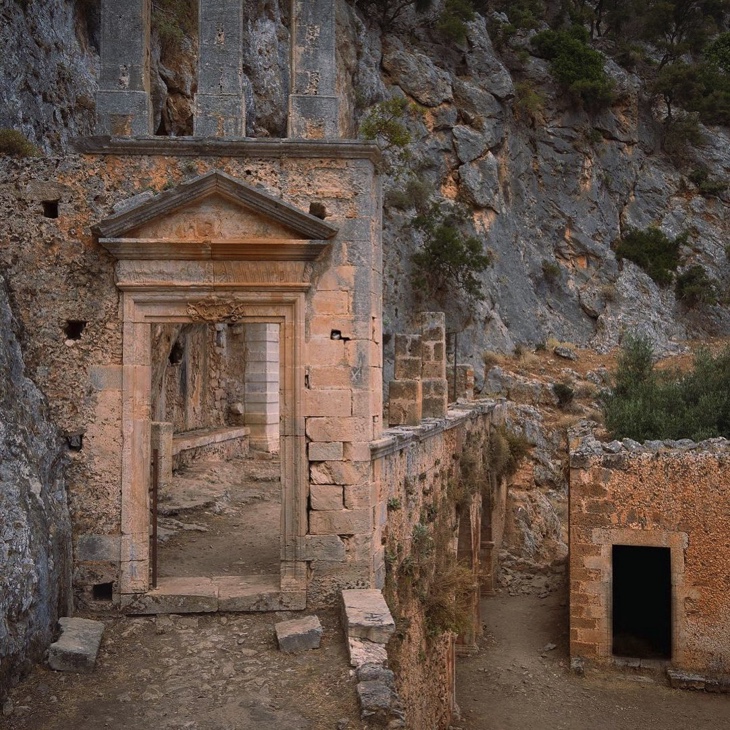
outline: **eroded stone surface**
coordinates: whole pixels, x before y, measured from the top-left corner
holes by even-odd
[[[342,595],[348,635],[353,638],[362,639],[381,644],[386,644],[396,629],[393,618],[380,590],[353,590],[343,590]]]
[[[322,635],[322,626],[317,616],[308,616],[294,619],[276,624],[275,629],[278,643],[280,650],[286,653],[294,653],[319,648]]]
[[[59,621],[61,632],[60,638],[49,647],[49,666],[58,671],[65,671],[88,672],[94,669],[104,629],[103,622],[80,618],[62,617]]]

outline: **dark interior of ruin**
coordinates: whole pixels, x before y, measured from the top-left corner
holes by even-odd
[[[671,659],[672,651],[671,594],[671,565],[669,548],[619,545],[614,545],[612,549],[613,573],[612,613],[613,617],[613,655],[618,656],[651,659]]]

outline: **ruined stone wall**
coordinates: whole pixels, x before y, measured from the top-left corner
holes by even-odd
[[[730,475],[730,450],[725,439],[714,439],[697,445],[690,442],[647,442],[644,447],[629,440],[604,444],[588,438],[574,444],[571,453],[570,503],[570,656],[600,663],[612,662],[611,631],[611,548],[613,544],[662,547],[671,549],[673,666],[702,673],[726,675],[730,673],[730,594],[727,588],[727,577],[730,573],[730,549],[725,538],[730,517],[727,486]]]
[[[376,491],[378,495],[376,511],[376,551],[382,551],[385,574],[377,577],[396,622],[396,632],[388,647],[389,662],[396,674],[399,693],[407,709],[407,720],[409,728],[448,728],[454,704],[454,646],[458,632],[467,643],[473,644],[481,630],[478,608],[481,568],[479,549],[482,521],[489,522],[492,516],[482,511],[482,503],[489,504],[492,481],[481,465],[488,446],[496,406],[489,400],[452,409],[444,420],[428,421],[419,426],[390,428],[373,446]]]
[[[27,377],[16,334],[16,324],[11,311],[4,278],[0,277],[0,401],[0,701],[10,683],[18,680],[31,661],[40,659],[52,639],[58,617],[67,613],[70,607],[71,563],[71,533],[62,468],[65,454],[56,429],[50,421],[46,402],[39,390]]]
[[[75,586],[79,599],[100,609],[107,605],[93,600],[93,585],[117,584],[121,539],[120,517],[122,430],[122,325],[112,257],[94,240],[89,227],[122,208],[212,169],[219,169],[308,212],[313,201],[324,207],[327,217],[340,227],[341,235],[328,257],[315,263],[311,278],[316,284],[307,295],[307,304],[321,314],[311,320],[305,338],[321,356],[309,375],[307,435],[314,441],[338,440],[345,443],[345,459],[369,463],[367,444],[379,426],[372,418],[352,417],[353,410],[374,398],[374,412],[380,413],[381,368],[370,349],[370,338],[381,330],[368,301],[379,286],[380,237],[371,246],[379,221],[379,188],[372,184],[372,161],[365,159],[329,159],[271,154],[232,157],[76,155],[59,158],[22,160],[0,159],[0,213],[5,221],[0,248],[0,263],[8,273],[13,299],[26,334],[23,345],[28,372],[49,399],[52,420],[77,444],[66,472],[74,534]],[[353,533],[351,511],[342,503],[337,516],[344,515],[346,525],[323,524],[315,534]],[[350,361],[363,364],[354,380],[340,377],[338,368]],[[333,327],[345,335],[338,343],[329,339]],[[370,512],[368,508],[360,508],[357,519]],[[57,203],[58,217],[47,215]],[[355,407],[350,387],[358,391]],[[81,323],[71,335],[69,325]]]

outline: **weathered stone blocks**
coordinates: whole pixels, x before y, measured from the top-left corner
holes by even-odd
[[[352,589],[342,591],[342,597],[348,635],[354,638],[366,639],[377,643],[386,644],[395,630],[395,624],[381,591],[377,590],[362,590]]]
[[[287,653],[294,653],[319,648],[322,635],[322,626],[317,616],[307,616],[276,624],[275,628],[278,644],[281,651]]]
[[[63,617],[59,621],[62,636],[49,647],[49,664],[54,670],[63,671],[88,672],[94,669],[104,629],[103,622],[80,618]]]

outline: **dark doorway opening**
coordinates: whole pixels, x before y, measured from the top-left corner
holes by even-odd
[[[670,548],[614,545],[612,549],[613,573],[613,589],[612,602],[613,630],[613,655],[652,659],[671,659],[672,649],[672,624],[671,557]]]

